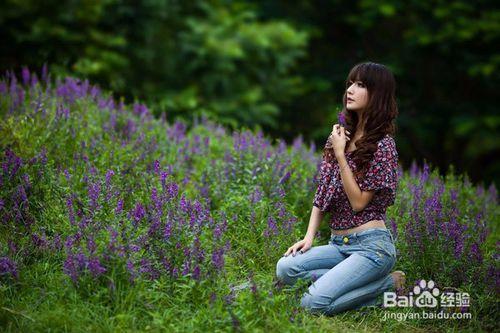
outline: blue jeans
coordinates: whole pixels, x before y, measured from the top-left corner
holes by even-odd
[[[377,305],[378,296],[385,291],[395,291],[394,281],[390,273],[396,262],[396,251],[392,235],[388,229],[374,228],[344,236],[332,235],[328,245],[312,247],[304,253],[297,252],[295,256],[290,254],[279,259],[276,270],[277,277],[286,284],[292,285],[300,278],[314,281],[303,295],[301,301],[301,306],[313,313],[331,315],[347,310],[369,305]]]

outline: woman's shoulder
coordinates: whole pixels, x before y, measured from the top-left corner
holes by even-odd
[[[395,147],[396,145],[395,140],[390,134],[386,134],[383,138],[378,141],[378,147]]]
[[[380,154],[392,153],[398,156],[397,149],[395,140],[390,134],[386,134],[383,138],[379,140],[378,145],[377,152]]]

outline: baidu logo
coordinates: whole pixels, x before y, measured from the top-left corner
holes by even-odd
[[[443,287],[441,291],[433,280],[421,280],[405,295],[398,295],[393,292],[384,292],[383,306],[387,308],[402,307],[417,307],[418,311],[384,311],[383,320],[394,319],[399,321],[410,319],[472,319],[472,313],[468,310],[470,306],[470,297],[468,293],[464,292],[448,291],[449,289],[458,290],[454,288]]]
[[[384,299],[383,303],[384,307],[408,307],[431,308],[435,308],[439,304],[443,307],[468,307],[470,304],[470,297],[468,293],[461,292],[451,293],[449,292],[440,294],[440,291],[433,280],[425,281],[427,280],[422,280],[412,288],[414,289],[406,295],[401,296],[396,294],[395,292],[384,292]]]
[[[434,281],[430,280],[427,283],[425,280],[421,280],[420,283],[413,288],[413,292],[416,296],[415,303],[417,307],[436,307],[438,303],[437,298],[439,294],[439,289],[435,285]]]

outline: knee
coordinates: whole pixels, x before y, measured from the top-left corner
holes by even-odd
[[[287,257],[281,257],[277,263],[276,268],[276,274],[277,278],[281,280],[284,283],[289,285],[293,285],[295,281],[294,276],[295,275],[294,270]]]
[[[284,281],[286,279],[287,275],[287,271],[289,268],[290,267],[286,264],[285,257],[281,257],[278,261],[276,267],[276,275],[279,279]]]

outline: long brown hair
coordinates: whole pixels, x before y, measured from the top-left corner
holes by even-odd
[[[396,130],[396,125],[395,120],[398,114],[398,109],[395,97],[396,82],[393,74],[387,67],[381,64],[370,62],[356,64],[351,70],[345,82],[346,88],[343,97],[343,107],[342,112],[345,118],[345,129],[354,135],[359,122],[357,111],[351,111],[346,108],[347,98],[347,88],[350,86],[349,81],[362,81],[365,85],[368,91],[368,102],[366,108],[363,112],[363,116],[365,123],[363,136],[356,142],[357,148],[351,155],[356,165],[355,176],[359,178],[365,174],[369,167],[373,155],[377,149],[377,143],[388,134],[394,138]],[[324,147],[323,158],[330,162],[334,159],[334,153],[333,148]],[[346,151],[347,151],[352,140],[346,143]]]

